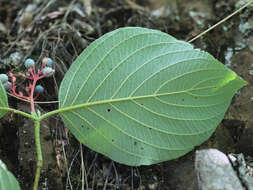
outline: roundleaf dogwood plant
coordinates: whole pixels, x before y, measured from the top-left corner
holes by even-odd
[[[34,101],[44,89],[36,84],[39,79],[51,75],[54,71],[50,59],[48,65],[44,59],[40,69],[36,70],[35,64],[31,60],[24,64],[29,70],[25,77],[33,81],[26,88],[27,97],[20,93],[15,92],[15,77],[9,73],[10,81],[4,75],[0,87],[0,117],[9,112],[13,112],[29,118],[34,121],[36,144],[38,158],[37,169],[34,186],[34,190],[37,190],[42,162],[42,157],[39,137],[40,121],[55,114],[59,114],[67,127],[79,141],[88,147],[120,163],[133,166],[148,165],[158,163],[179,157],[190,151],[196,146],[202,143],[210,137],[224,116],[234,94],[247,83],[208,53],[195,48],[190,44],[176,39],[168,34],[155,30],[137,27],[126,27],[107,33],[92,43],[72,64],[61,83],[59,93],[59,109],[41,115],[34,107]],[[29,100],[31,107],[31,114],[8,107],[7,95],[4,89],[9,90],[13,95]]]

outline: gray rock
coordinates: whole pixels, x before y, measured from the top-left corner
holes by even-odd
[[[199,190],[244,190],[239,179],[236,174],[231,165],[229,160],[226,155],[219,151],[215,149],[206,149],[208,150],[204,150],[196,151],[195,165],[195,169],[196,171]]]

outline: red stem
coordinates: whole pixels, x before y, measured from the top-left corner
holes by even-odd
[[[38,78],[37,76],[39,75],[35,75],[34,79],[33,80],[32,86],[31,87],[31,91],[29,97],[31,108],[31,112],[34,112],[35,113],[34,96],[34,91]]]
[[[36,72],[35,63],[32,68],[29,68],[27,73],[25,76],[26,78],[31,80],[33,81],[31,85],[29,82],[29,86],[26,87],[27,96],[25,96],[21,93],[16,93],[16,89],[15,82],[16,79],[10,71],[9,77],[10,75],[12,83],[10,86],[12,93],[14,96],[25,99],[30,101],[31,111],[35,113],[35,106],[34,101],[35,103],[35,99],[37,99],[40,93],[37,93],[34,97],[34,92],[37,81],[49,75],[55,71],[53,69],[52,72],[45,74],[43,74],[43,71],[45,67],[45,63],[43,63],[40,69],[39,68],[36,74]]]

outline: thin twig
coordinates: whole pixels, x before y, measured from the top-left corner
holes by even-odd
[[[69,5],[67,10],[64,16],[63,21],[65,23],[67,23],[67,18],[69,14],[73,9],[73,6],[76,2],[76,0],[72,0],[74,1],[71,1],[70,5]]]
[[[253,0],[250,1],[240,8],[231,14],[220,21],[214,25],[198,35],[192,39],[188,41],[190,43],[194,41],[210,31],[215,28],[219,25],[231,18],[231,17],[235,15],[241,11],[252,3],[253,3]]]
[[[34,101],[34,103],[39,104],[46,104],[55,103],[59,103],[59,101],[47,101],[43,102],[39,101]],[[20,100],[26,102],[30,103],[30,101],[22,98],[20,98],[12,94],[7,92],[8,95]]]
[[[125,1],[130,7],[134,9],[141,10],[143,11],[145,9],[131,0],[125,0]]]
[[[83,4],[87,15],[90,16],[92,11],[92,7],[91,0],[82,0],[82,2]]]
[[[134,180],[133,177],[134,179],[134,174],[133,167],[131,167],[131,190],[134,190],[133,183],[134,185]]]
[[[72,167],[73,164],[75,159],[76,159],[79,153],[80,149],[78,149],[78,150],[71,162],[69,168],[67,168],[67,181],[69,182],[70,188],[72,190],[73,190],[72,184],[71,183],[70,174]],[[66,188],[67,190],[67,185]]]
[[[81,162],[82,176],[81,180],[82,182],[82,190],[84,190],[84,182],[85,180],[86,188],[88,190],[89,189],[88,185],[87,174],[84,164],[83,155],[82,143],[80,141],[80,148],[81,158]]]
[[[115,186],[118,187],[119,185],[119,178],[116,167],[115,166],[114,162],[113,160],[112,164],[115,174],[115,184],[116,182]]]
[[[112,166],[112,162],[113,162],[112,160],[109,166],[109,170],[108,168],[106,178],[104,185],[103,190],[107,190],[106,189],[108,182],[109,175],[111,171]]]

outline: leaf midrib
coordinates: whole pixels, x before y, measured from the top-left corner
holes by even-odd
[[[143,99],[148,98],[159,97],[176,94],[183,93],[187,93],[192,92],[198,90],[202,90],[215,88],[215,86],[211,86],[207,87],[193,89],[190,89],[181,91],[158,94],[155,94],[142,96],[128,97],[115,99],[103,100],[92,102],[81,104],[70,106],[60,107],[59,109],[49,112],[46,113],[39,117],[39,119],[40,121],[52,115],[62,113],[76,109],[85,108],[90,106],[106,104],[111,103],[127,101],[134,100]],[[212,96],[214,95],[209,95]]]
[[[113,99],[102,100],[93,102],[83,103],[85,104],[80,104],[69,106],[63,107],[58,110],[56,110],[58,114],[59,113],[73,109],[83,108],[95,105],[105,104],[119,102],[134,100],[149,98],[165,96],[170,95],[182,93],[186,93],[198,90],[212,89],[216,87],[214,86],[207,86],[209,87],[204,87],[200,88],[190,89],[174,92],[163,93],[159,94],[155,94],[140,96],[133,96],[121,98]]]

